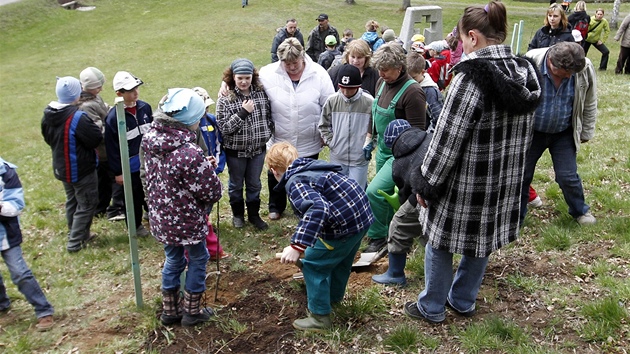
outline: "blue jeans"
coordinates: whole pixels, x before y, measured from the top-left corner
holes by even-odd
[[[65,204],[67,223],[69,229],[67,249],[72,250],[80,249],[83,241],[88,239],[93,218],[99,201],[98,196],[98,179],[96,169],[92,172],[75,183],[62,182],[66,193],[66,202]]]
[[[489,257],[478,258],[463,255],[453,281],[452,260],[453,254],[447,251],[434,249],[428,243],[425,247],[425,288],[418,297],[418,308],[423,316],[435,322],[442,322],[445,318],[445,306],[447,299],[454,309],[461,313],[466,313],[474,311],[477,294],[481,285]]]
[[[343,164],[339,164],[342,168],[341,173],[350,178],[356,181],[364,190],[367,188],[368,176],[368,172],[369,164],[358,166],[351,166]]]
[[[310,312],[319,315],[327,315],[331,313],[331,304],[341,302],[344,296],[351,269],[355,256],[365,232],[361,232],[354,235],[348,236],[342,239],[324,241],[335,249],[330,250],[318,239],[313,247],[309,247],[305,250],[302,269],[306,286],[308,308]]]
[[[264,152],[251,158],[246,158],[227,155],[226,160],[229,175],[228,192],[230,203],[243,203],[243,185],[245,184],[246,188],[245,193],[245,202],[260,201],[260,193],[262,186],[260,177],[264,166],[265,154]]]
[[[47,300],[41,288],[30,269],[23,258],[21,248],[19,245],[1,252],[3,258],[7,266],[13,283],[17,286],[19,291],[23,294],[28,302],[34,307],[35,313],[37,318],[48,316],[54,313],[53,307]],[[10,305],[10,301],[7,295],[3,279],[0,273],[0,310],[7,309]]]
[[[527,212],[527,204],[529,197],[529,186],[532,181],[536,164],[546,149],[548,149],[552,159],[555,175],[555,179],[562,191],[565,200],[568,205],[568,212],[572,217],[577,218],[585,214],[589,211],[589,206],[585,204],[585,200],[582,183],[577,171],[577,163],[576,159],[577,153],[573,136],[573,128],[569,128],[562,132],[550,134],[534,131],[532,143],[527,153],[521,200],[521,213],[520,217],[522,225]]]
[[[206,290],[205,280],[206,274],[206,267],[210,257],[204,241],[191,245],[182,246],[164,245],[164,250],[166,258],[162,272],[162,290],[167,291],[179,290],[180,286],[180,277],[188,265],[186,276],[185,290],[190,293],[200,293]],[[188,251],[188,256],[189,260],[187,261],[184,255],[184,250]]]

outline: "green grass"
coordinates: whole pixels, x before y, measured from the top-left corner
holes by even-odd
[[[259,68],[269,62],[269,50],[275,29],[294,16],[305,37],[315,24],[314,18],[323,11],[329,14],[331,23],[339,29],[352,28],[358,38],[367,19],[373,18],[399,32],[403,21],[399,0],[359,0],[356,6],[348,6],[341,0],[252,0],[249,8],[241,9],[237,0],[161,0],[147,1],[91,0],[98,9],[86,13],[62,10],[54,0],[25,0],[0,7],[0,157],[17,164],[25,192],[27,207],[21,219],[25,242],[22,247],[27,261],[55,309],[60,325],[47,333],[35,334],[33,310],[11,282],[5,266],[0,266],[13,305],[11,312],[0,317],[2,350],[11,353],[53,352],[67,353],[78,347],[85,353],[140,352],[147,337],[155,330],[168,342],[175,334],[157,324],[154,314],[158,307],[162,248],[152,239],[139,239],[144,310],[135,307],[128,241],[124,224],[97,220],[92,227],[100,236],[91,248],[74,255],[65,252],[66,229],[63,206],[65,197],[61,184],[52,177],[50,150],[43,141],[39,126],[44,107],[54,98],[55,76],[77,75],[87,66],[96,66],[104,72],[107,80],[102,96],[110,105],[115,97],[110,82],[117,70],[128,70],[143,79],[140,97],[154,106],[170,86],[203,86],[213,95],[218,89],[223,69],[235,58],[248,57]],[[401,309],[392,294],[399,294],[406,301],[415,299],[424,286],[423,251],[417,248],[406,265],[410,283],[408,288],[382,291],[380,287],[369,287],[350,295],[335,311],[335,324],[343,324],[324,334],[324,346],[328,352],[343,351],[357,338],[367,352],[389,351],[414,352],[422,349],[441,353],[454,350],[451,343],[458,343],[465,352],[565,353],[587,348],[601,352],[621,352],[628,343],[628,327],[630,236],[630,174],[628,114],[630,107],[628,78],[611,73],[620,48],[610,35],[607,45],[611,51],[608,72],[598,72],[599,118],[594,139],[583,145],[578,155],[579,171],[591,209],[599,223],[589,228],[579,228],[569,215],[560,190],[554,181],[552,162],[547,152],[539,162],[533,183],[546,205],[528,216],[520,241],[492,256],[491,262],[500,264],[511,291],[523,291],[556,308],[545,327],[538,332],[526,326],[523,313],[510,312],[513,316],[491,313],[504,301],[499,283],[482,286],[484,313],[469,322],[459,320],[436,331],[391,312]],[[235,231],[229,223],[230,208],[226,199],[220,204],[222,245],[235,256],[229,262],[231,272],[248,272],[248,265],[240,260],[258,256],[263,263],[286,246],[296,220],[289,216],[272,225],[263,238],[251,227]],[[506,0],[509,20],[508,45],[514,22],[525,20],[521,53],[543,20],[545,4]],[[565,271],[553,273],[561,279],[526,277],[517,268],[524,265],[522,254],[550,255],[560,260],[552,265]],[[468,0],[441,1],[433,0],[411,5],[438,5],[444,8],[444,33],[450,32],[466,5],[481,3]],[[215,320],[227,333],[241,333],[246,325],[226,315]],[[86,346],[89,331],[102,319],[98,332],[116,334]],[[598,66],[601,53],[592,49],[588,57]],[[303,283],[289,282],[290,288],[303,291]],[[626,2],[621,7],[620,21],[629,11]],[[573,278],[587,273],[589,282],[579,282]],[[608,17],[613,4],[602,3]],[[612,294],[600,301],[591,294]],[[576,321],[577,304],[585,305]],[[568,336],[565,326],[576,330]],[[600,250],[595,257],[590,255],[590,250]],[[589,13],[597,6],[589,2]],[[277,293],[268,300],[278,301]],[[262,198],[267,198],[265,186]]]

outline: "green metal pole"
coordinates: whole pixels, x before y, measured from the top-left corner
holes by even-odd
[[[520,20],[518,25],[519,29],[518,28],[517,47],[516,54],[520,54],[521,42],[522,38],[522,34],[524,25],[524,21],[522,20]]]
[[[131,264],[134,280],[134,284],[136,299],[136,304],[139,309],[143,307],[141,279],[135,223],[135,219],[131,175],[129,160],[129,154],[126,133],[126,121],[124,107],[124,102],[122,97],[117,97],[115,101],[118,131],[118,136],[120,148],[120,154],[123,177],[124,193],[126,208],[126,214],[128,234],[130,246]]]
[[[514,43],[517,30],[517,28],[518,24],[514,24],[514,28],[511,39],[510,48],[511,46],[511,51],[515,54],[517,53],[514,48]]]

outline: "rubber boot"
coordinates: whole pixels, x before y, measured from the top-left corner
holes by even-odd
[[[160,320],[163,325],[170,325],[178,323],[182,320],[182,311],[180,307],[179,289],[174,290],[162,290],[162,313],[160,317]]]
[[[261,219],[259,215],[260,204],[260,200],[256,200],[258,201],[246,202],[247,207],[248,221],[253,224],[256,228],[260,230],[264,230],[268,229],[268,224]]]
[[[405,275],[404,270],[406,263],[406,253],[389,253],[389,267],[387,271],[383,274],[371,276],[373,281],[380,284],[406,286],[406,279]]]
[[[295,329],[307,331],[320,331],[331,327],[331,322],[330,315],[317,315],[309,312],[309,316],[305,318],[296,320],[293,322],[293,326]]]
[[[209,321],[211,316],[214,316],[214,311],[209,307],[205,307],[205,302],[203,306],[201,305],[202,299],[204,293],[190,293],[186,291],[184,294],[183,316],[180,323],[184,326],[192,326]]]
[[[230,204],[232,211],[233,217],[232,221],[235,228],[243,228],[244,226],[245,203],[241,201],[242,202],[230,202]]]

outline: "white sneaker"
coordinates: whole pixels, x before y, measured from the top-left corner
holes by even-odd
[[[543,206],[543,202],[539,196],[536,196],[536,198],[528,203],[528,208],[538,208],[542,206]]]
[[[588,213],[587,213],[583,215],[582,215],[577,218],[576,219],[577,223],[581,225],[592,225],[596,223],[596,219],[592,214]]]

